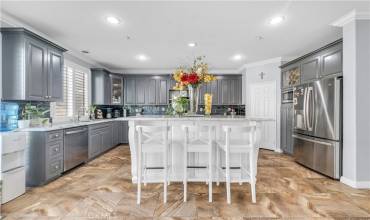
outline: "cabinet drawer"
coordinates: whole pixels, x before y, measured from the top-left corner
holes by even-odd
[[[26,189],[25,172],[25,168],[23,167],[19,167],[19,168],[5,172],[2,173],[3,178],[2,195],[2,203],[5,203],[25,193]]]
[[[56,142],[52,142],[47,144],[47,150],[49,158],[57,157],[62,155],[63,151],[63,141],[58,141]]]
[[[103,123],[96,125],[89,125],[89,132],[92,133],[100,132],[100,131],[108,128],[111,127],[111,123],[109,122],[105,123]]]
[[[62,158],[58,158],[58,159],[53,160],[48,163],[46,169],[46,176],[47,180],[51,179],[61,174],[63,170],[63,160]]]
[[[47,142],[50,142],[62,139],[63,137],[63,131],[61,130],[58,131],[50,132],[47,133]]]
[[[26,137],[25,133],[21,132],[13,132],[6,135],[2,135],[1,138],[2,150],[2,154],[6,154],[18,151],[25,149],[26,143]]]

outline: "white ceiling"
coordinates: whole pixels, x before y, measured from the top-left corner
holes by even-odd
[[[2,11],[16,19],[40,31],[76,53],[82,50],[87,50],[91,52],[87,56],[92,60],[112,70],[133,69],[172,69],[179,65],[191,62],[194,56],[205,55],[211,67],[215,69],[237,69],[243,64],[259,61],[276,57],[296,57],[333,41],[341,37],[341,28],[330,26],[332,22],[352,10],[370,11],[370,1],[355,2],[351,1],[309,2],[276,1],[248,2],[243,1],[231,2],[223,1],[189,2],[129,1],[46,1],[39,2],[33,1],[2,1]],[[119,17],[122,21],[121,25],[115,26],[107,24],[105,19],[109,14]],[[273,26],[269,24],[269,19],[277,15],[285,16],[284,22],[279,25]],[[143,63],[135,59],[136,54],[145,54],[151,58]],[[245,54],[245,59],[237,62],[230,59],[236,53]],[[194,48],[188,48],[187,43],[192,41],[197,42],[198,46]],[[256,36],[262,36],[264,40],[258,40]],[[131,39],[127,40],[128,35]]]

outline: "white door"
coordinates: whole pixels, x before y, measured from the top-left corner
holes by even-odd
[[[275,150],[276,148],[276,93],[276,81],[266,81],[262,82],[254,83],[250,84],[249,89],[247,96],[249,101],[247,106],[248,112],[248,116],[252,118],[260,118],[262,119],[259,124],[261,131],[261,140],[260,147],[268,149]]]

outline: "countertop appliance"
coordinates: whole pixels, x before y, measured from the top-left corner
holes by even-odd
[[[295,159],[298,163],[338,180],[341,174],[342,158],[342,77],[332,77],[330,78],[324,78],[313,82],[300,85],[295,87],[293,101],[294,108],[293,131],[294,155]]]
[[[87,126],[80,126],[82,127],[77,127],[64,130],[64,171],[70,170],[71,169],[87,161],[88,159],[88,130]]]
[[[26,135],[22,132],[9,132],[0,134],[0,140],[1,162],[2,163],[1,168],[2,182],[3,180],[1,203],[5,203],[25,193],[26,189],[25,159]]]

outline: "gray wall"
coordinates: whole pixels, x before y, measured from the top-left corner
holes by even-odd
[[[342,181],[352,186],[360,188],[370,188],[370,100],[369,96],[370,92],[370,85],[369,87],[370,78],[370,20],[354,20],[343,26],[343,174]]]

